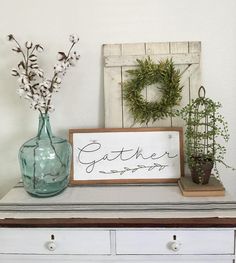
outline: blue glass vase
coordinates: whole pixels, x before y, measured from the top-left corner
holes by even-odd
[[[31,139],[22,145],[19,151],[19,159],[23,183],[25,190],[31,195],[39,197],[47,197],[56,195],[62,191],[67,187],[69,180],[71,157],[72,152],[71,147],[67,140],[57,137],[55,137],[52,133],[48,114],[40,114],[39,120],[38,133],[36,137]]]

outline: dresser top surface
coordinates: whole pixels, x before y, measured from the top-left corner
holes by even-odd
[[[98,186],[68,187],[64,192],[57,196],[46,198],[34,198],[27,194],[21,185],[18,185],[9,191],[0,201],[0,220],[13,219],[39,219],[48,220],[53,218],[58,220],[71,219],[78,219],[76,223],[83,224],[85,223],[84,219],[91,220],[102,219],[100,222],[112,224],[118,220],[126,220],[126,223],[140,220],[146,220],[159,219],[159,222],[168,222],[161,220],[168,219],[183,219],[191,219],[196,220],[214,218],[231,219],[231,223],[236,220],[236,199],[233,192],[228,189],[225,196],[221,197],[186,197],[182,196],[177,184],[159,184],[153,185],[140,186],[136,185],[116,186]],[[145,221],[139,221],[143,225]],[[125,225],[125,221],[120,222]],[[149,221],[150,224],[155,221]]]

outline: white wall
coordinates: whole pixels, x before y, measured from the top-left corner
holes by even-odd
[[[18,58],[11,51],[11,43],[7,42],[5,36],[10,33],[14,34],[20,41],[31,40],[42,44],[46,48],[41,61],[48,74],[52,73],[51,69],[55,61],[56,52],[65,48],[68,43],[67,38],[70,33],[77,33],[81,40],[79,46],[81,57],[77,67],[72,69],[65,78],[60,92],[55,98],[56,111],[51,115],[51,119],[54,133],[65,137],[69,128],[76,127],[104,127],[104,105],[103,97],[101,47],[103,43],[177,41],[186,41],[191,40],[202,41],[202,84],[207,88],[207,94],[216,100],[220,100],[224,104],[223,113],[228,121],[231,134],[231,139],[228,145],[228,153],[226,157],[229,163],[234,163],[236,152],[236,55],[236,0],[230,0],[74,0],[61,1],[57,0],[0,0],[0,7],[0,138],[0,196],[10,188],[19,177],[19,170],[17,157],[18,149],[21,144],[36,133],[38,113],[29,109],[27,103],[19,98],[15,91],[17,86],[16,79],[10,76],[10,69],[18,63]],[[231,177],[227,177],[226,182],[230,183]],[[226,174],[225,170],[221,171]]]

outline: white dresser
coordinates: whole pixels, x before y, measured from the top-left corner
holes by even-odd
[[[232,194],[228,192],[225,197],[197,198],[188,198],[182,197],[177,186],[173,184],[166,186],[116,186],[69,188],[59,196],[42,199],[33,198],[27,195],[21,187],[15,187],[4,197],[0,201],[0,263],[23,262],[70,262],[131,263],[171,262],[216,263],[231,263],[235,261],[236,203]]]

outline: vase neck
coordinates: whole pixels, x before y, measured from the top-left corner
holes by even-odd
[[[49,117],[47,114],[41,114],[39,117],[38,133],[37,136],[39,139],[50,138],[52,138],[53,135],[52,134],[50,122]]]

